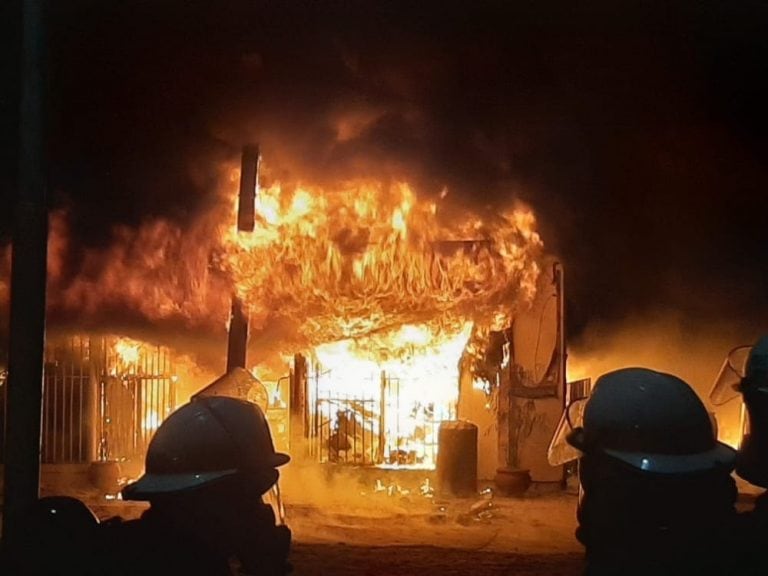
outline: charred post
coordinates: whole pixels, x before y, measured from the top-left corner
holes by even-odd
[[[236,368],[246,368],[247,347],[248,333],[248,320],[246,308],[237,296],[233,296],[228,338],[228,346],[226,371],[229,372]]]
[[[238,214],[238,231],[250,232],[254,230],[255,224],[255,200],[258,183],[258,178],[260,159],[260,154],[258,145],[247,145],[243,147],[241,162],[241,172],[239,193]]]
[[[308,391],[307,362],[305,357],[297,353],[294,357],[294,366],[291,373],[290,390],[290,445],[291,451],[294,455],[303,454],[309,432],[307,403]]]
[[[243,147],[241,162],[241,171],[238,210],[238,232],[253,232],[255,225],[255,200],[258,183],[258,174],[260,158],[259,147],[255,145],[247,145]],[[229,372],[235,368],[246,368],[248,329],[248,312],[247,307],[236,295],[233,296],[228,339],[228,347],[226,371]]]

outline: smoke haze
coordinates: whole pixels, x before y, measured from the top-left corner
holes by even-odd
[[[568,331],[575,358],[629,344],[626,333],[650,343],[669,333],[681,351],[689,346],[698,354],[752,340],[767,327],[768,268],[765,264],[768,167],[768,9],[759,2],[686,2],[652,8],[640,2],[533,3],[512,9],[507,2],[452,3],[284,2],[278,3],[124,2],[117,5],[83,0],[54,4],[51,22],[51,208],[67,214],[67,250],[56,253],[56,288],[73,295],[96,267],[93,254],[109,255],[120,238],[137,238],[148,224],[160,222],[179,231],[178,255],[189,253],[182,236],[220,203],[221,165],[237,163],[242,144],[258,140],[265,159],[264,180],[324,185],[355,178],[410,181],[421,197],[437,197],[444,189],[457,204],[492,210],[522,200],[534,209],[546,249],[561,258],[566,268]],[[1,238],[9,238],[16,155],[3,151]],[[9,3],[5,77],[16,79],[18,1]],[[118,303],[103,310],[106,318],[137,330],[151,330],[144,314]],[[18,103],[17,82],[6,83],[1,104],[11,119]],[[8,257],[0,259],[0,303],[7,288]],[[13,144],[13,119],[3,124],[3,138]],[[651,362],[649,355],[637,352],[636,363]],[[177,332],[180,324],[171,322],[163,331]],[[668,365],[660,349],[657,364]]]

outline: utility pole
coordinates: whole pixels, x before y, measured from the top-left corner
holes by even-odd
[[[23,8],[20,115],[19,173],[12,243],[11,295],[4,486],[3,539],[10,550],[17,550],[23,536],[21,529],[39,495],[41,431],[41,414],[45,328],[47,238],[48,228],[46,202],[47,181],[45,104],[44,100],[47,74],[46,0],[23,0]]]
[[[245,145],[242,150],[238,213],[238,232],[253,232],[255,225],[255,200],[258,183],[260,156],[258,145]],[[248,332],[248,307],[235,293],[232,297],[232,304],[228,340],[227,364],[226,369],[227,373],[238,367],[247,369],[246,364]]]

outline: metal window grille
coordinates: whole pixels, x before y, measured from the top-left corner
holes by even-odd
[[[103,460],[123,460],[143,457],[153,434],[160,424],[176,407],[176,390],[171,359],[168,350],[159,346],[140,346],[136,358],[126,362],[114,349],[106,339],[102,346],[101,373],[99,385],[99,458]]]
[[[89,373],[90,369],[89,343],[86,338],[74,337],[50,346],[46,348],[43,378],[42,434],[41,459],[42,463],[76,463],[88,460],[89,449],[86,428],[88,424],[87,419],[86,398],[90,381]]]
[[[168,349],[158,346],[142,346],[135,361],[127,363],[121,360],[111,346],[112,338],[75,336],[50,340],[46,345],[43,384],[43,401],[41,417],[41,461],[46,464],[83,463],[93,459],[126,460],[143,457],[152,435],[162,421],[176,408],[176,384],[171,357]],[[0,462],[4,454],[6,410],[6,373],[0,369]]]
[[[433,404],[407,403],[402,400],[402,387],[406,384],[398,377],[382,372],[378,375],[369,377],[356,389],[369,391],[365,393],[340,393],[333,390],[333,373],[316,371],[308,376],[310,401],[308,405],[309,455],[320,462],[360,465],[387,465],[433,467],[437,460],[439,424],[443,419],[455,419],[455,405],[442,413]],[[404,415],[411,424],[408,430],[400,426]],[[376,394],[370,392],[376,388],[374,381],[379,384]]]

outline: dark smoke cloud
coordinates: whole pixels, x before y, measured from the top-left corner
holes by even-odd
[[[768,10],[759,2],[687,2],[651,7],[639,2],[537,2],[511,8],[511,2],[449,3],[289,2],[270,3],[138,2],[106,3],[81,0],[54,4],[52,23],[52,204],[69,209],[73,249],[65,265],[76,276],[80,251],[110,243],[115,225],[135,227],[155,216],[183,225],[214,204],[218,164],[236,160],[241,144],[257,139],[262,144],[269,179],[326,183],[359,176],[413,181],[421,195],[432,195],[447,187],[451,196],[470,204],[500,206],[519,198],[534,206],[546,245],[567,265],[569,332],[575,340],[591,322],[621,322],[624,317],[668,309],[699,321],[727,317],[760,330],[768,323],[764,298],[768,288],[765,230],[768,191]],[[12,181],[3,171],[6,197]]]

